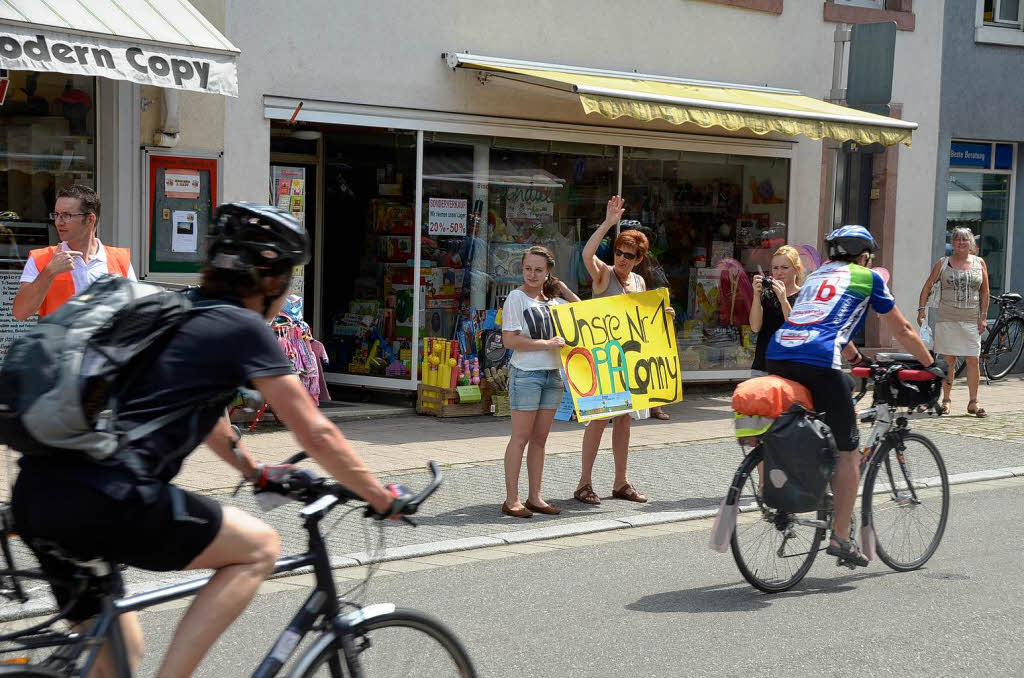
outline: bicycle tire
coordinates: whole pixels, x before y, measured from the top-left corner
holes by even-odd
[[[863,501],[867,506],[879,558],[895,571],[910,571],[920,568],[933,556],[941,541],[948,520],[949,500],[949,486],[947,470],[937,447],[926,436],[911,432],[902,437],[903,450],[898,450],[888,443],[879,452],[878,462],[873,461],[866,476]],[[917,442],[927,454],[919,453],[907,454],[908,442]],[[899,454],[893,452],[901,453],[904,459],[900,464]],[[882,484],[877,484],[883,471]],[[934,528],[927,527],[934,519]],[[937,511],[933,506],[937,501],[939,505]],[[912,533],[915,529],[918,533],[916,538]]]
[[[989,347],[985,352],[984,368],[989,381],[995,381],[1003,378],[1017,365],[1024,350],[1024,320],[1014,317],[997,324],[990,333]],[[993,356],[993,346],[998,344],[999,349]],[[1001,351],[1004,347],[1002,343],[1005,337],[1006,343],[1005,352]]]
[[[737,499],[741,508],[753,502],[756,506],[752,520],[738,519],[730,541],[730,548],[737,566],[745,580],[757,589],[766,593],[779,593],[790,589],[804,578],[815,560],[825,533],[825,529],[799,525],[793,522],[796,516],[783,513],[762,504],[757,495],[758,483],[754,471],[761,460],[762,452],[756,447],[744,460],[736,473],[742,477],[741,489]],[[827,522],[828,514],[824,511],[817,511],[816,518]]]
[[[475,678],[476,674],[469,656],[458,638],[440,622],[431,616],[416,610],[397,608],[391,612],[375,616],[355,626],[355,642],[359,662],[366,678],[416,676]],[[330,665],[332,659],[336,659],[343,667],[347,665],[339,642],[334,641],[322,649],[305,672],[301,674],[303,678],[341,678],[333,675]],[[399,651],[410,658],[406,664],[396,658]],[[404,630],[413,632],[390,637],[391,631]],[[432,654],[423,653],[424,649],[435,648]],[[367,652],[375,652],[371,657]]]

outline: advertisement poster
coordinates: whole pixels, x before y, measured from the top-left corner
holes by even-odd
[[[292,167],[276,165],[271,165],[271,202],[280,209],[288,211],[305,227],[305,188],[306,170],[302,167]],[[304,266],[295,266],[293,272],[289,290],[289,294],[304,295]]]
[[[198,251],[197,211],[183,211],[175,210],[172,214],[172,236],[171,251],[176,252],[183,252],[194,253]]]
[[[168,198],[198,199],[201,188],[199,170],[179,169],[167,170],[164,175],[164,195]]]
[[[272,203],[281,209],[291,212],[301,224],[305,227],[305,168],[273,165],[271,169]]]
[[[20,287],[21,271],[0,271],[0,362],[1,364],[10,346],[17,338],[25,333],[36,324],[35,315],[27,321],[17,321],[13,316],[13,301]]]
[[[428,198],[428,235],[465,236],[467,232],[468,201],[463,199]]]
[[[551,307],[555,333],[565,339],[566,343],[560,351],[561,366],[566,376],[578,420],[582,422],[673,403],[682,400],[681,373],[673,317],[665,311],[669,306],[668,289],[607,297]]]

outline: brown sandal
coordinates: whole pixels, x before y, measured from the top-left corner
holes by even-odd
[[[941,414],[946,415],[950,414],[951,399],[943,399],[941,407]]]
[[[593,505],[601,505],[601,500],[594,491],[591,484],[586,484],[575,491],[573,497],[577,500],[583,503]]]
[[[613,490],[612,495],[615,498],[641,503],[645,503],[649,500],[646,496],[637,492],[635,488],[628,483],[627,483],[617,490]]]
[[[983,418],[987,417],[987,412],[982,408],[977,406],[977,400],[970,400],[968,404],[967,409],[968,414],[973,415],[979,418]],[[974,405],[974,409],[972,411],[972,404]]]

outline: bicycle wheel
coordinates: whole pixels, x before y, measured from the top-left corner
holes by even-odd
[[[990,333],[989,345],[984,357],[984,367],[989,380],[997,380],[1006,376],[1017,363],[1024,349],[1024,321],[1019,318],[1011,318],[1004,322],[1000,322]]]
[[[356,627],[355,649],[358,661],[366,678],[411,676],[454,677],[474,678],[476,674],[468,655],[459,640],[437,620],[430,616],[414,610],[397,608],[393,612],[375,616]],[[341,647],[336,641],[323,649],[306,672],[302,674],[305,678],[341,678],[341,674],[335,674],[331,666],[332,660],[342,667],[346,665]]]
[[[898,571],[914,570],[924,565],[934,553],[942,538],[948,517],[949,501],[949,486],[946,468],[938,449],[928,438],[916,433],[906,433],[897,447],[888,445],[879,451],[879,460],[872,462],[866,479],[863,497],[869,511],[879,557],[889,567]]]
[[[754,506],[753,510],[740,514],[730,544],[734,559],[742,575],[752,586],[766,593],[776,593],[788,590],[802,580],[813,563],[824,537],[827,513],[790,514],[768,507],[761,502],[758,491],[759,486],[757,466],[761,461],[761,451],[756,449],[746,457],[736,475],[741,478],[740,493],[737,500],[742,511],[745,507]]]

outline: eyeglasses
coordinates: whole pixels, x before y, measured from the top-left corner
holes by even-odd
[[[634,260],[638,257],[637,253],[627,252],[623,251],[619,249],[615,249],[614,253],[616,256],[620,256],[628,260]]]
[[[85,212],[79,213],[57,212],[51,212],[49,215],[50,219],[55,222],[60,221],[70,221],[74,217],[79,216],[83,216],[90,213]]]

